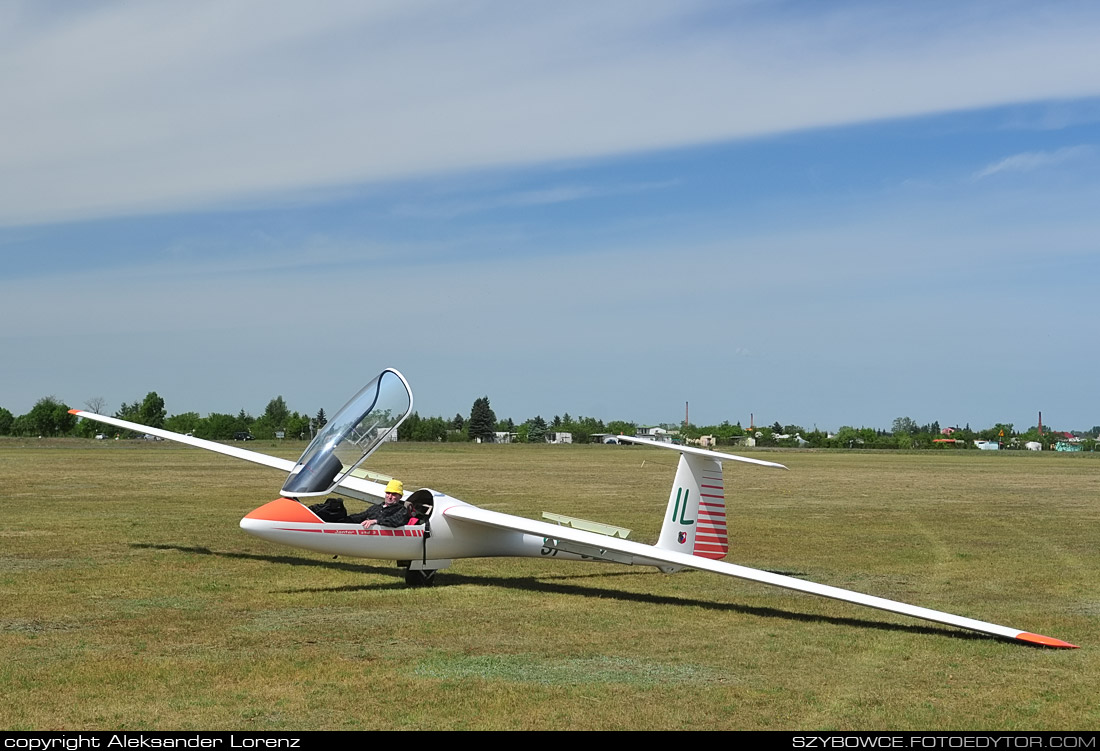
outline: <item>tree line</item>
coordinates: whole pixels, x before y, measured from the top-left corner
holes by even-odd
[[[696,440],[710,435],[717,445],[733,445],[751,436],[758,446],[833,448],[920,449],[953,446],[973,449],[975,440],[995,441],[1011,449],[1034,441],[1049,449],[1066,435],[1045,425],[1040,435],[1038,425],[1017,432],[1012,423],[998,423],[986,429],[953,426],[946,436],[938,422],[920,424],[908,417],[895,418],[890,430],[845,426],[832,434],[794,424],[744,427],[725,421],[718,425],[666,424],[659,426],[678,433],[680,440]],[[487,395],[474,400],[468,417],[458,412],[453,418],[422,417],[414,411],[398,428],[398,440],[418,442],[493,442],[503,432],[517,443],[543,443],[552,432],[571,433],[573,443],[589,443],[599,434],[636,435],[637,422],[555,414],[549,421],[538,415],[517,424],[511,418],[497,419]],[[144,425],[212,440],[226,440],[246,436],[258,439],[274,439],[279,434],[288,439],[308,440],[328,421],[323,407],[313,415],[291,411],[281,395],[272,398],[258,418],[242,409],[236,414],[184,412],[168,416],[163,398],[151,391],[143,399],[121,405],[112,416]],[[128,438],[137,434],[71,415],[69,406],[50,395],[39,400],[27,414],[17,416],[0,406],[0,435],[23,436],[73,436],[90,438],[98,434]],[[1081,438],[1083,450],[1094,450],[1100,426],[1070,433]],[[85,410],[105,415],[106,402],[99,396],[86,401]],[[942,442],[949,437],[955,444]]]
[[[498,433],[508,433],[516,443],[543,442],[551,432],[569,432],[574,443],[588,443],[595,434],[605,433],[634,435],[637,429],[637,423],[619,420],[605,422],[596,418],[582,416],[574,418],[567,413],[555,416],[549,421],[538,415],[518,424],[511,418],[498,420],[487,396],[475,399],[468,417],[458,413],[450,420],[440,417],[421,418],[415,411],[398,429],[398,440],[417,441],[468,441],[495,442]]]
[[[260,417],[254,417],[243,409],[237,414],[210,413],[204,417],[193,411],[168,416],[163,398],[155,392],[149,392],[143,399],[123,404],[110,416],[147,426],[212,440],[228,440],[244,435],[259,439],[273,439],[279,431],[287,438],[309,439],[327,420],[324,410],[320,409],[314,417],[290,411],[281,395],[271,399]],[[52,396],[41,398],[27,414],[16,417],[7,409],[0,407],[0,435],[25,436],[73,436],[90,438],[100,434],[128,439],[137,433],[90,420],[80,420],[69,412],[70,407]],[[99,396],[85,403],[84,410],[107,415],[105,401]]]

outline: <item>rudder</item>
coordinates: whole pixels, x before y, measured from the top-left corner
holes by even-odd
[[[728,536],[726,522],[723,475],[721,462],[713,459],[681,453],[657,547],[716,560],[724,557],[728,551]]]

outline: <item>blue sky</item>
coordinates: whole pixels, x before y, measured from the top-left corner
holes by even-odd
[[[0,151],[0,405],[19,415],[50,393],[74,406],[103,396],[110,411],[155,389],[171,412],[259,412],[278,393],[297,411],[332,410],[383,367],[397,367],[411,380],[420,414],[467,414],[474,399],[487,394],[500,418],[562,414],[676,423],[690,401],[693,422],[742,421],[888,427],[895,417],[984,427],[1000,421],[1078,429],[1100,424],[1096,299],[1100,270],[1100,9],[1094,3],[646,2],[195,2],[182,4],[91,3],[75,6],[0,1],[0,90],[5,112]]]

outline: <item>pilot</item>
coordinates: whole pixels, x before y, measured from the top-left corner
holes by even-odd
[[[403,493],[403,482],[394,479],[389,481],[385,490],[385,499],[383,503],[372,506],[363,512],[347,519],[348,522],[360,522],[364,528],[369,528],[377,524],[385,527],[399,527],[404,526],[408,523],[411,516],[409,509],[402,501]]]

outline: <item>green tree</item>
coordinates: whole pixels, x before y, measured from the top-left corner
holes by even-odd
[[[290,411],[281,395],[279,395],[267,403],[263,416],[269,419],[273,425],[280,429],[284,427],[290,416]]]
[[[10,435],[15,418],[11,412],[5,408],[0,407],[0,435]]]
[[[202,420],[198,412],[187,412],[168,417],[165,421],[164,426],[165,428],[174,432],[186,434],[195,432]]]
[[[399,440],[405,441],[428,442],[439,442],[448,440],[448,422],[441,417],[421,418],[418,413],[414,412],[399,426]]]
[[[546,421],[540,416],[536,416],[525,423],[527,426],[527,441],[533,443],[539,443],[544,442],[548,427]]]
[[[294,411],[288,418],[285,427],[285,431],[286,438],[311,439],[311,434],[310,430],[311,424],[310,417]]]
[[[909,436],[918,433],[918,426],[915,421],[908,417],[899,417],[894,419],[892,426],[892,432],[895,437],[904,435]]]
[[[412,412],[402,423],[398,428],[398,441],[412,441],[416,440],[414,437],[419,431],[422,420],[417,412]]]
[[[637,432],[637,424],[632,422],[628,422],[616,420],[607,423],[606,432],[615,435],[620,435],[635,436]]]
[[[44,436],[54,436],[70,433],[75,426],[77,417],[68,412],[69,407],[52,396],[48,396],[38,400],[27,416],[27,427],[31,428],[33,434]]]
[[[496,417],[491,407],[487,395],[475,400],[472,407],[468,424],[468,434],[471,439],[479,439],[483,442],[489,443],[494,441],[495,437]]]
[[[14,418],[11,428],[11,435],[16,436],[25,436],[34,434],[34,427],[28,415],[22,415]]]
[[[572,433],[574,443],[588,443],[594,433],[600,433],[605,432],[605,427],[602,422],[594,418],[590,418],[582,416],[575,419],[571,418],[567,414],[562,418],[563,424],[563,429]]]
[[[211,413],[203,419],[195,431],[195,436],[211,440],[225,440],[232,439],[234,434],[237,430],[237,420],[235,416],[222,413]]]
[[[1010,440],[1014,433],[1012,424],[998,423],[991,428],[986,429],[979,432],[979,437],[983,440],[1004,442]]]
[[[149,392],[144,399],[138,409],[138,422],[149,427],[160,428],[164,428],[166,413],[164,400],[155,392]]]
[[[134,422],[140,421],[140,403],[136,401],[132,405],[124,402],[120,405],[119,409],[114,416],[115,418]]]
[[[277,431],[285,431],[289,436],[288,423],[290,416],[290,411],[281,395],[269,401],[263,414],[252,423],[251,430],[255,438],[268,439],[274,438]]]

